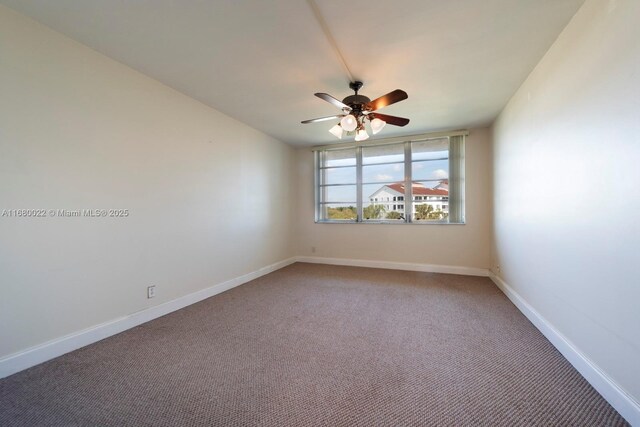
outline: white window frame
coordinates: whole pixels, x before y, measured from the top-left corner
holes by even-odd
[[[364,143],[350,143],[336,144],[314,147],[314,166],[315,222],[326,224],[377,224],[464,225],[466,220],[465,215],[465,163],[464,148],[467,131],[457,131],[453,132],[423,134],[408,137],[392,138]],[[363,220],[362,175],[363,168],[362,153],[362,146],[399,145],[404,144],[405,193],[404,198],[404,220],[389,220],[385,219]],[[445,198],[436,200],[441,203],[447,198],[449,216],[445,220],[435,221],[413,221],[413,198],[411,193],[412,183],[420,180],[413,181],[412,170],[412,162],[411,143],[448,138],[450,143],[448,156],[449,164],[449,195]],[[321,153],[331,150],[355,148],[356,166],[356,220],[334,220],[322,218],[322,204],[320,187],[322,170],[320,166]],[[462,137],[456,139],[455,152],[452,157],[451,137]],[[454,217],[450,216],[454,211]],[[452,208],[453,203],[457,205]]]

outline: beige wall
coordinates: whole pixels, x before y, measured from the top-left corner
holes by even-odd
[[[579,350],[636,400],[640,402],[640,281],[637,268],[640,264],[640,192],[640,25],[640,2],[636,0],[588,0],[579,11],[501,114],[494,127],[494,154],[495,266],[500,265],[502,278]]]
[[[314,206],[313,153],[308,149],[297,149],[297,179],[298,185],[296,247],[298,255],[350,259],[444,265],[480,268],[490,268],[491,202],[491,136],[488,129],[473,129],[466,140],[466,225],[413,225],[401,224],[391,225],[369,224],[314,224]],[[316,252],[312,253],[312,247],[316,247]]]
[[[293,256],[291,240],[292,170],[294,149],[9,10],[0,5],[0,210],[28,208],[52,209],[121,208],[131,211],[128,218],[0,218],[0,357],[43,342],[165,302]],[[146,286],[157,285],[157,298],[146,300]]]

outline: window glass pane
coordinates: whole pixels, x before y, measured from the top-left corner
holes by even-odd
[[[369,184],[363,185],[363,219],[400,219],[404,220],[404,183],[395,183],[393,184]]]
[[[446,222],[448,219],[449,205],[449,193],[447,184],[430,181],[424,182],[414,182],[412,185],[413,209],[413,217],[414,221],[427,221]]]
[[[372,165],[362,167],[363,175],[362,179],[364,183],[387,182],[404,182],[404,166],[403,162],[398,164]]]
[[[357,216],[356,207],[354,202],[350,204],[332,204],[322,205],[321,218],[325,220],[356,220]]]
[[[355,206],[357,198],[356,185],[343,185],[339,186],[324,186],[320,187],[321,195],[321,201],[331,203],[340,202],[347,203],[351,203]]]
[[[396,183],[392,184],[366,184],[362,186],[363,190],[363,202],[386,203],[392,203],[395,197],[397,202],[397,197],[404,197],[404,183]]]
[[[346,166],[356,166],[356,159],[355,148],[348,148],[350,149],[331,150],[325,152],[325,159],[323,167]]]
[[[449,142],[448,138],[441,138],[443,139],[427,140],[428,141],[413,142],[411,147],[412,149],[412,160],[427,160],[448,158]]]
[[[416,181],[431,180],[448,180],[449,176],[449,164],[448,160],[434,160],[430,161],[412,162],[412,180]]]
[[[384,205],[377,203],[363,203],[363,220],[381,220],[385,218],[386,214],[386,210]]]
[[[404,143],[400,144],[386,145],[380,146],[364,147],[362,148],[363,164],[371,164],[391,162],[404,162]]]
[[[336,168],[332,168],[324,169],[320,172],[323,174],[323,184],[356,184],[357,179],[356,176],[356,170],[355,165],[354,167]]]

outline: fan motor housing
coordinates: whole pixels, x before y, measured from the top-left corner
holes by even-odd
[[[361,95],[350,95],[343,99],[343,103],[355,109],[357,105],[361,109],[363,105],[367,104],[371,101],[368,97]]]

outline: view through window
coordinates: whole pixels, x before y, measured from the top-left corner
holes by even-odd
[[[316,151],[316,172],[317,190],[316,211],[317,221],[324,222],[443,223],[464,223],[464,136],[455,136],[386,144],[331,148]]]

